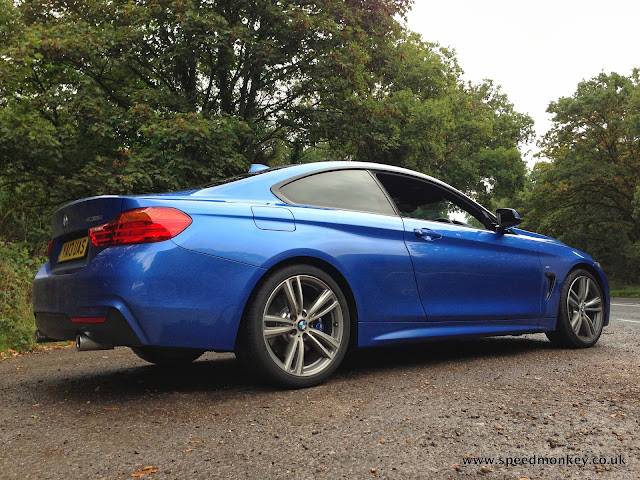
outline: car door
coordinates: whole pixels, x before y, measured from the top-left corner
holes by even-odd
[[[535,244],[528,238],[510,233],[500,233],[491,228],[490,219],[481,207],[454,190],[433,182],[407,176],[378,172],[376,176],[396,205],[404,224],[406,245],[411,257],[419,293],[428,321],[479,320],[505,320],[534,318],[541,316],[542,300],[545,290],[545,278]]]

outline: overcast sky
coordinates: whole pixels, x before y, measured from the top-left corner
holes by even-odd
[[[465,79],[476,82],[488,77],[500,85],[518,111],[531,115],[535,121],[535,130],[539,137],[551,127],[551,116],[545,112],[549,102],[564,96],[572,96],[580,80],[592,78],[602,71],[630,75],[633,67],[640,67],[640,0],[536,0],[532,1],[512,0],[416,0],[408,16],[408,28],[421,34],[424,40],[456,49],[459,64],[465,72]]]

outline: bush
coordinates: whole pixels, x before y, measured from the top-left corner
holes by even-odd
[[[34,346],[34,334],[35,328],[32,310],[32,281],[40,266],[46,262],[46,258],[31,254],[26,244],[0,242],[0,352],[12,349],[19,352],[32,350]]]

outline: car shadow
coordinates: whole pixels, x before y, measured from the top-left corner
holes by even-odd
[[[454,361],[492,357],[500,357],[521,354],[525,352],[543,350],[552,350],[556,348],[542,335],[529,335],[525,337],[497,337],[427,342],[406,345],[365,348],[354,351],[348,355],[341,370],[355,372],[362,370],[380,370],[397,368],[402,366],[433,365]]]
[[[76,371],[65,371],[62,375],[47,379],[40,385],[47,390],[49,395],[62,401],[73,401],[79,404],[98,401],[105,404],[135,401],[145,396],[160,396],[172,394],[206,393],[209,400],[213,400],[217,395],[222,401],[234,397],[244,397],[248,394],[269,394],[281,390],[262,383],[261,379],[246,372],[232,354],[220,354],[208,353],[192,364],[174,368],[159,367],[143,363],[132,354],[120,353],[119,358],[98,363],[87,371],[87,367],[79,364]],[[361,349],[350,352],[334,376],[334,380],[348,379],[353,382],[354,377],[373,375],[392,369],[408,369],[420,366],[428,369],[447,362],[463,362],[480,358],[514,356],[555,348],[542,336],[498,337],[482,339],[466,340]]]

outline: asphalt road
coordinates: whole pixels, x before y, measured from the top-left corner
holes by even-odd
[[[317,388],[295,391],[279,391],[250,383],[239,369],[233,355],[208,354],[188,369],[167,372],[142,362],[127,349],[76,353],[71,347],[8,359],[0,364],[0,479],[116,479],[149,478],[155,480],[227,478],[244,479],[318,478],[325,479],[569,478],[625,479],[640,478],[640,300],[614,300],[611,323],[596,346],[586,350],[564,350],[553,348],[542,334],[363,351],[352,355],[331,381]]]
[[[613,299],[611,306],[611,317],[613,322],[620,322],[630,324],[637,324],[640,329],[640,299]]]

